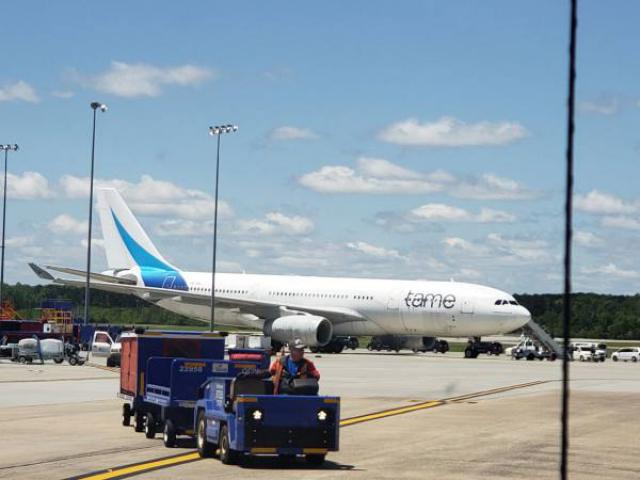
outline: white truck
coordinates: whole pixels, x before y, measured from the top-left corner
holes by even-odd
[[[606,360],[607,352],[607,347],[605,343],[585,342],[577,342],[572,344],[571,345],[572,355],[574,360],[584,361],[603,362]]]
[[[107,366],[112,367],[119,366],[120,362],[120,354],[121,350],[120,335],[117,336],[115,340],[112,338],[108,332],[97,330],[94,333],[91,345],[91,355],[102,356],[107,357]]]

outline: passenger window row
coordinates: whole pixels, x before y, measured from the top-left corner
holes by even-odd
[[[316,298],[327,298],[344,299],[348,299],[349,295],[345,294],[325,293],[298,292],[280,292],[270,291],[268,295],[273,296],[297,297]],[[372,296],[358,295],[353,295],[353,299],[360,300],[372,300],[375,298]]]

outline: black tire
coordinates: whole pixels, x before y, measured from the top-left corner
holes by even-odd
[[[56,364],[60,364],[63,363],[64,359],[65,358],[55,358],[54,361]]]
[[[326,454],[307,454],[305,457],[305,461],[310,465],[317,466],[321,466],[325,461]]]
[[[68,361],[69,365],[73,366],[78,365],[78,359],[76,356],[72,356],[68,358]]]
[[[113,360],[112,361],[111,357],[108,357],[106,361],[106,366],[109,367],[113,367],[115,366]]]
[[[616,356],[612,356],[612,360],[615,362],[619,361],[618,360],[618,357]]]
[[[175,447],[176,443],[176,436],[177,436],[175,427],[173,423],[169,418],[165,422],[163,430],[163,442],[166,448],[171,448]]]
[[[206,437],[206,420],[204,416],[204,412],[201,411],[198,416],[198,419],[196,429],[196,440],[198,453],[201,458],[209,458],[215,456],[216,445],[208,441]]]
[[[156,430],[156,421],[154,417],[151,413],[148,413],[145,420],[144,425],[145,425],[144,430],[146,438],[151,439],[155,438]]]
[[[140,432],[144,431],[144,423],[145,425],[144,416],[141,412],[136,411],[134,415],[134,429],[136,432]]]
[[[18,358],[18,362],[22,364],[28,363],[27,362],[27,358],[24,356],[19,356]]]
[[[637,357],[631,357],[631,361],[634,362],[634,363],[638,361]]]
[[[130,426],[131,420],[131,408],[130,404],[126,403],[124,403],[122,409],[122,425],[125,426]]]
[[[529,353],[528,355],[527,353],[526,360],[529,361],[533,361],[535,359],[535,355],[533,353]]]
[[[238,463],[239,459],[239,452],[235,451],[230,448],[230,443],[228,430],[228,426],[225,424],[223,424],[220,430],[219,441],[219,451],[220,459],[223,464],[229,465],[233,465]]]
[[[342,353],[342,352],[344,349],[344,344],[341,343],[334,346],[333,353],[338,353],[336,354]]]
[[[370,345],[366,345],[368,346],[366,347],[368,351],[372,351],[373,349],[372,345],[368,344]]]

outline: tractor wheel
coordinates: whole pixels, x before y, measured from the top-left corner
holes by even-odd
[[[154,417],[151,413],[146,414],[145,429],[145,434],[146,438],[151,439],[155,437],[156,431],[156,421]]]
[[[228,428],[225,423],[220,429],[219,444],[220,459],[223,464],[230,465],[237,464],[239,460],[239,453],[231,449],[230,444]]]
[[[165,422],[163,432],[163,442],[166,448],[171,448],[175,447],[176,443],[176,431],[175,427],[173,423],[169,418]]]
[[[131,422],[131,407],[129,403],[124,403],[122,409],[122,425],[125,426],[129,426]]]
[[[196,435],[197,445],[197,449],[200,457],[203,458],[213,457],[215,455],[216,445],[208,441],[206,435],[206,420],[204,416],[204,412],[200,411],[198,418]]]

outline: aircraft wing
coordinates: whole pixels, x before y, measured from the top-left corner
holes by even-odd
[[[129,278],[114,277],[114,276],[91,272],[90,274],[90,278],[104,282],[108,283],[112,283],[128,285],[136,285],[137,281]],[[86,271],[63,267],[50,266],[46,266],[46,269],[68,274],[73,275],[85,277],[86,275]]]
[[[268,319],[274,319],[284,315],[298,312],[302,314],[311,314],[325,317],[334,324],[355,321],[364,321],[368,319],[355,310],[349,308],[325,306],[321,307],[292,303],[278,303],[261,301],[218,294],[215,298],[216,306],[222,308],[236,308],[245,313],[251,313],[261,318]],[[188,304],[211,305],[210,297],[182,290],[160,288],[111,282],[114,277],[91,273],[90,287],[116,293],[137,295],[147,301],[154,303],[164,299],[170,299]],[[44,269],[35,264],[28,264],[40,278],[52,281],[58,284],[79,287],[85,287],[85,281],[65,279],[53,276]],[[84,272],[71,269],[55,268],[60,271],[68,270],[84,274]],[[109,281],[100,281],[101,277],[107,277]]]

